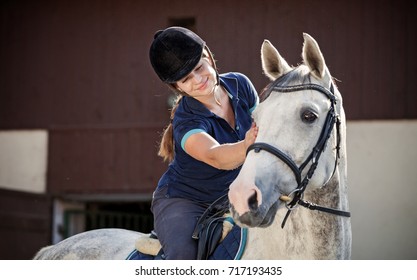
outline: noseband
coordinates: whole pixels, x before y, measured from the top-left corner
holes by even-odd
[[[331,104],[322,130],[319,138],[315,146],[310,154],[302,164],[298,167],[296,163],[286,154],[277,148],[267,143],[257,142],[248,147],[247,154],[253,149],[257,154],[262,150],[268,152],[277,157],[287,165],[293,172],[297,182],[297,188],[288,195],[295,195],[290,202],[286,202],[286,206],[288,210],[286,215],[283,220],[281,227],[283,228],[292,210],[298,205],[305,207],[311,210],[316,210],[325,212],[346,217],[350,217],[350,213],[348,212],[320,206],[308,201],[303,200],[304,192],[317,167],[320,157],[324,150],[327,142],[331,135],[334,126],[336,125],[337,135],[335,166],[329,181],[335,173],[338,163],[340,147],[340,119],[335,110],[336,100],[334,93],[334,88],[332,82],[329,90],[322,86],[317,84],[304,84],[292,86],[277,86],[278,78],[264,93],[264,100],[270,95],[272,91],[281,92],[292,92],[306,90],[313,90],[321,92],[330,100]],[[304,178],[302,178],[302,173],[305,168],[311,161],[311,164]]]

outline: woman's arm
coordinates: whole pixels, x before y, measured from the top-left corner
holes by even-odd
[[[246,132],[245,139],[236,143],[224,144],[220,144],[210,135],[204,132],[194,134],[189,137],[185,143],[185,151],[191,156],[196,159],[204,162],[216,168],[224,170],[231,170],[240,166],[245,160],[247,148],[254,143],[258,133],[258,128],[254,122],[250,129]]]

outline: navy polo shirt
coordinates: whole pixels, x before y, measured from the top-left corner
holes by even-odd
[[[179,197],[186,198],[206,203],[211,203],[222,195],[227,193],[229,186],[238,174],[240,167],[233,170],[221,170],[193,158],[185,152],[184,145],[188,137],[196,133],[205,132],[209,134],[221,144],[230,143],[234,143],[244,139],[246,133],[251,126],[252,122],[251,114],[259,102],[257,92],[249,79],[244,75],[240,73],[226,73],[220,75],[220,83],[227,91],[234,111],[235,119],[235,127],[231,127],[224,119],[216,115],[210,111],[201,103],[197,100],[191,97],[183,97],[180,102],[174,116],[173,123],[173,130],[175,154],[174,160],[169,164],[168,169],[161,178],[158,184],[158,188],[163,187],[167,187],[167,197]]]

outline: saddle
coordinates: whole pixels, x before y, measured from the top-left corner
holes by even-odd
[[[201,239],[199,239],[198,252],[197,260],[208,259],[209,257],[214,251],[218,245],[224,241],[227,235],[231,232],[233,227],[235,227],[234,223],[230,217],[225,216],[221,219],[219,219],[210,224],[210,226],[201,232]],[[154,259],[164,259],[164,255],[163,253],[161,244],[157,237],[156,233],[152,231],[150,234],[144,235],[138,238],[135,243],[135,249],[139,252],[146,255],[153,256]]]
[[[240,232],[240,228],[236,225],[228,212],[228,203],[227,195],[224,195],[210,205],[199,219],[191,238],[198,240],[198,247],[197,260],[207,260],[212,256],[219,244],[222,243],[235,226]],[[147,255],[152,256],[156,259],[164,259],[162,248],[155,232],[152,232],[148,235],[142,236],[136,240],[135,247],[137,251]]]

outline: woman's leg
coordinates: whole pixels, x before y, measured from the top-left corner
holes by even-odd
[[[198,219],[207,207],[197,203],[186,199],[178,198],[168,198],[163,195],[156,195],[152,204],[152,211],[154,215],[154,227],[163,248],[166,259],[180,259],[187,260],[196,259],[198,245],[197,240],[192,239],[192,234]]]

